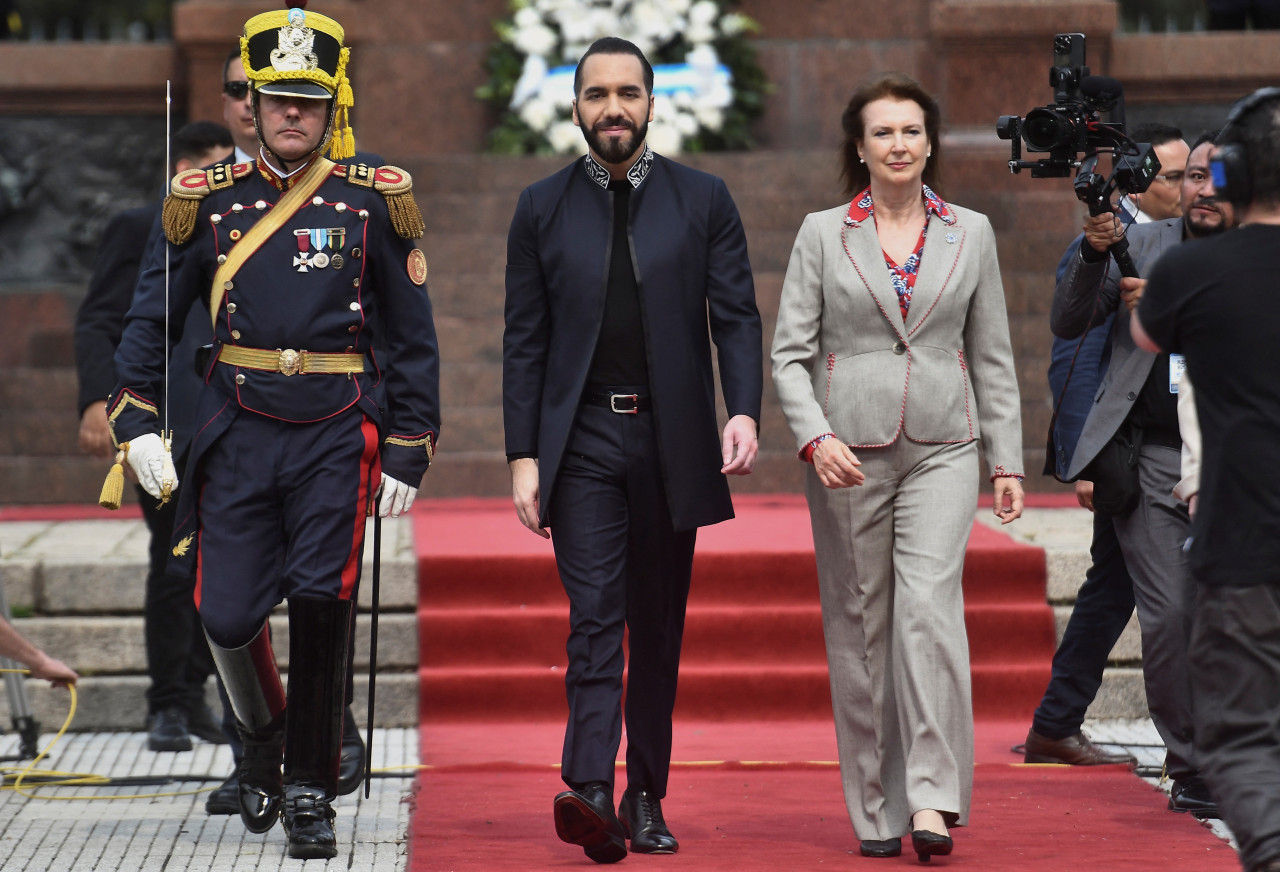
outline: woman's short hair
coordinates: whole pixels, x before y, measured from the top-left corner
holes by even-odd
[[[940,108],[936,99],[924,89],[920,83],[904,73],[888,72],[863,84],[853,94],[842,116],[842,127],[845,135],[841,150],[842,177],[846,197],[854,196],[870,184],[870,175],[866,166],[859,161],[858,144],[864,137],[863,109],[870,103],[880,99],[889,99],[916,102],[923,111],[931,153],[923,172],[923,182],[941,196]]]

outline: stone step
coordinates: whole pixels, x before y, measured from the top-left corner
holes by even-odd
[[[69,730],[74,732],[117,731],[131,732],[144,730],[147,711],[145,693],[149,683],[145,676],[83,676],[77,684],[77,708]],[[416,727],[419,721],[418,676],[416,672],[385,672],[380,669],[376,685],[375,727]],[[53,688],[46,682],[26,678],[24,687],[31,713],[47,733],[56,732],[68,715],[69,699],[67,691]],[[362,730],[365,725],[367,700],[367,677],[357,674],[354,686],[353,711]],[[216,718],[221,710],[215,682],[207,681],[205,698]],[[6,695],[0,694],[0,722],[7,731],[12,723],[11,705]]]

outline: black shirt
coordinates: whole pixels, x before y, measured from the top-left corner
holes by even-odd
[[[1166,253],[1155,263],[1137,312],[1149,336],[1164,349],[1185,354],[1188,374],[1195,386],[1197,410],[1203,438],[1201,485],[1197,514],[1192,523],[1191,570],[1201,583],[1224,585],[1280,584],[1280,370],[1277,366],[1277,342],[1280,337],[1280,226],[1250,225],[1206,239],[1190,241]]]
[[[632,185],[628,179],[610,181],[609,188],[613,202],[613,229],[603,321],[588,376],[589,384],[605,387],[622,386],[638,389],[648,384],[644,332],[637,280],[632,258],[629,234]]]

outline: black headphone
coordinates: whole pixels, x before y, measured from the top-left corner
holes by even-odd
[[[1216,195],[1220,199],[1236,204],[1248,204],[1252,198],[1252,179],[1244,145],[1240,142],[1227,142],[1219,146],[1209,164]],[[1280,87],[1263,87],[1237,101],[1232,107],[1217,140],[1222,143],[1227,136],[1237,134],[1236,128],[1242,124],[1245,117],[1263,103],[1280,98]]]

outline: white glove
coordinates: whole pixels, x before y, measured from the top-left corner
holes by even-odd
[[[380,517],[398,517],[403,513],[408,511],[414,501],[418,489],[388,476],[384,472],[381,477],[379,511]]]
[[[170,451],[166,447],[161,437],[156,434],[145,434],[127,442],[127,461],[137,476],[139,483],[146,492],[157,499],[161,498],[167,483],[169,494],[177,490],[178,482]]]

